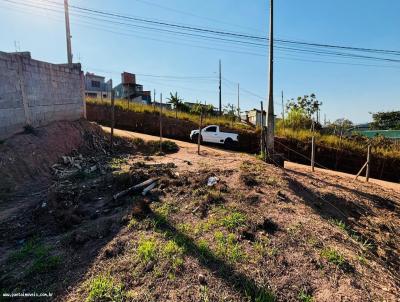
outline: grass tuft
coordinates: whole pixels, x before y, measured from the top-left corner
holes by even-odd
[[[120,302],[125,301],[126,295],[122,284],[116,282],[110,277],[99,276],[95,278],[89,283],[88,292],[88,296],[85,302],[94,302],[107,301]]]
[[[150,261],[155,260],[157,257],[157,243],[155,239],[153,238],[141,238],[139,242],[137,249],[137,253],[140,259],[146,263]]]
[[[171,264],[173,269],[177,269],[182,266],[183,266],[184,261],[183,259],[183,255],[185,251],[183,247],[179,245],[173,240],[169,240],[164,246],[162,251],[164,256],[166,257]]]
[[[257,287],[254,283],[247,281],[245,281],[243,287],[244,285],[245,295],[247,296],[247,300],[253,302],[274,302],[276,301],[276,297],[274,293],[271,290]]]
[[[218,231],[214,233],[214,238],[216,241],[217,245],[216,254],[221,257],[225,259],[230,263],[234,263],[239,261],[243,259],[245,255],[239,243],[237,242],[236,235],[232,233],[229,233],[226,237],[222,232]]]
[[[314,300],[312,296],[313,295],[308,294],[306,291],[302,290],[301,290],[298,296],[298,300],[301,302],[313,302]]]
[[[326,248],[321,251],[320,255],[324,258],[330,263],[334,264],[338,266],[342,266],[344,265],[346,261],[344,257],[341,253],[336,250],[332,248]]]
[[[223,218],[222,223],[222,225],[226,227],[230,230],[234,230],[239,227],[245,225],[246,221],[246,216],[243,214],[239,212],[234,212],[230,214]]]
[[[23,261],[32,260],[32,264],[29,266],[28,271],[30,273],[44,273],[53,270],[58,267],[61,262],[61,257],[57,255],[51,255],[50,252],[51,248],[50,247],[40,243],[35,239],[31,239],[19,250],[11,254],[9,260],[12,262],[19,262]]]

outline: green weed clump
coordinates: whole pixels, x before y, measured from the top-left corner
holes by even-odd
[[[246,280],[245,279],[243,283],[244,291],[248,301],[255,302],[274,302],[276,301],[276,297],[274,293],[270,289],[262,288],[259,287],[254,283],[250,281]]]
[[[245,256],[244,252],[243,252],[241,247],[236,238],[236,235],[231,233],[225,236],[222,232],[218,231],[214,233],[214,240],[215,238],[217,244],[216,253],[218,256],[222,257],[228,261],[230,263],[234,263],[239,261],[242,260]]]
[[[334,264],[338,266],[342,266],[344,265],[346,261],[344,257],[341,253],[336,250],[332,248],[326,248],[321,251],[320,255],[324,258],[330,263]]]
[[[365,239],[359,234],[355,231],[346,225],[343,221],[336,219],[331,219],[330,222],[335,225],[339,227],[342,231],[348,234],[354,241],[358,242],[363,250],[369,250],[374,248],[374,244],[367,239]]]
[[[303,290],[301,290],[298,296],[299,301],[304,302],[313,302],[314,300],[312,296],[312,295],[309,294]]]
[[[28,269],[28,272],[33,273],[44,273],[53,270],[58,267],[61,262],[61,257],[57,255],[51,255],[50,252],[51,248],[50,247],[40,243],[35,239],[31,239],[19,250],[11,254],[9,260],[12,262],[19,262],[28,260],[32,260],[32,263]]]
[[[243,214],[239,212],[234,212],[230,214],[223,218],[222,223],[222,225],[226,227],[230,230],[234,230],[239,227],[245,225],[246,220],[246,216]]]
[[[171,264],[173,269],[177,269],[182,266],[184,261],[183,258],[184,253],[185,249],[179,245],[173,240],[170,240],[164,245],[163,250],[163,254]]]
[[[168,140],[163,140],[161,144],[161,148],[162,152],[168,154],[175,153],[179,151],[179,147],[175,142]],[[151,140],[153,141],[148,141],[146,144],[147,152],[150,154],[155,154],[160,151],[160,141]]]
[[[259,257],[265,257],[267,256],[272,257],[278,254],[278,250],[276,247],[272,246],[270,246],[270,242],[268,238],[262,238],[257,240],[253,243],[253,247],[256,252],[261,256]]]
[[[137,249],[137,253],[140,259],[146,263],[150,261],[155,260],[157,256],[157,243],[155,239],[153,238],[141,238],[139,242]]]
[[[211,251],[209,245],[207,241],[203,239],[200,239],[198,242],[197,247],[198,245],[198,250],[201,256],[205,259],[209,258],[211,254]]]
[[[111,277],[99,276],[90,281],[88,288],[88,296],[85,302],[94,302],[107,301],[120,302],[125,301],[126,294],[122,284],[117,282],[113,279]]]
[[[330,222],[334,225],[338,226],[342,231],[347,232],[348,230],[348,229],[345,223],[342,221],[338,219],[330,219]]]

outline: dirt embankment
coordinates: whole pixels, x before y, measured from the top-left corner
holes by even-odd
[[[316,161],[321,165],[327,168],[352,174],[356,174],[366,161],[366,154],[360,154],[353,152],[317,145]],[[148,134],[153,135],[159,135],[158,113],[137,113],[116,108],[115,117],[115,124],[117,128]],[[311,143],[304,143],[304,142],[277,137],[275,147],[277,152],[283,154],[286,160],[304,164],[310,164],[311,148]],[[398,172],[400,169],[400,159],[388,159],[372,154],[371,163],[371,177],[395,182],[400,182],[400,176]],[[191,130],[198,128],[198,124],[185,120],[163,117],[163,136],[170,138],[185,141],[189,141],[189,135]],[[230,130],[239,134],[240,138],[240,144],[238,149],[243,152],[254,154],[259,153],[260,133],[256,131],[236,130]],[[98,122],[103,125],[110,125],[110,118],[111,114],[110,107],[106,106],[91,104],[87,104],[87,116],[89,120]]]
[[[0,144],[0,192],[12,191],[22,185],[27,181],[34,179],[36,180],[48,177],[51,171],[51,165],[55,163],[62,155],[68,154],[84,145],[96,144],[96,138],[104,134],[97,124],[82,120],[75,122],[55,122],[42,128],[29,129],[23,133],[15,135]]]

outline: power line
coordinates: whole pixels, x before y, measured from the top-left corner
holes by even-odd
[[[143,0],[136,0],[137,2],[144,3],[144,4],[160,8],[166,10],[174,12],[182,15],[195,17],[196,18],[206,20],[217,23],[236,27],[240,28],[247,29],[254,31],[258,31],[258,29],[252,28],[245,26],[237,24],[225,22],[218,19],[211,18],[194,14],[188,11],[185,11],[161,5],[157,3],[152,2]]]
[[[108,12],[96,9],[82,7],[74,5],[70,5],[70,7],[80,11],[104,16],[111,17],[145,23],[164,26],[191,31],[200,32],[233,37],[244,39],[263,41],[268,41],[268,38],[260,36],[251,35],[249,34],[232,32],[220,30],[215,30],[207,28],[184,25],[157,20],[153,20],[145,18],[130,16],[118,13]],[[280,39],[274,39],[274,42],[276,42],[323,48],[332,48],[355,51],[370,52],[393,55],[400,55],[400,51],[396,50],[380,49],[366,48],[349,46],[328,44],[317,43]],[[60,3],[48,0],[43,0],[41,1],[58,5],[63,5]],[[16,3],[15,1],[7,0],[1,0],[7,2]],[[266,46],[266,44],[260,44],[257,46]]]
[[[240,43],[246,46],[255,46],[266,47],[267,44],[258,43],[241,41],[241,40],[226,39],[219,37],[215,37],[207,36],[184,32],[173,31],[150,27],[139,26],[128,23],[120,22],[114,20],[102,19],[96,18],[92,16],[77,14],[79,16],[93,19],[97,21],[104,22],[110,22],[114,24],[132,26],[152,30],[162,31],[175,34],[179,34],[209,39],[213,39],[219,42]],[[372,60],[387,61],[392,63],[396,63],[400,62],[400,60],[393,59],[367,56],[354,54],[328,51],[321,51],[303,48],[299,48],[280,46],[275,47],[283,51],[295,52],[299,52],[316,55],[323,56],[337,56],[350,59],[354,58],[362,60]],[[237,53],[262,56],[265,56],[265,54],[259,54],[255,53],[232,50],[223,49],[219,48],[211,47],[188,45],[187,46],[204,48],[209,49],[233,52]],[[10,0],[3,0],[3,1],[16,4],[52,11],[59,12],[58,10],[18,2]],[[142,37],[149,40],[157,40],[153,38]],[[305,44],[309,45],[313,43],[299,42]],[[51,1],[43,0],[50,3],[56,3]],[[159,40],[157,41],[168,42],[168,41]],[[104,30],[112,32],[112,31],[105,29],[100,30]],[[120,32],[116,32],[114,33],[121,34]],[[281,41],[288,41],[286,40],[278,40]],[[382,51],[381,49],[376,51]]]

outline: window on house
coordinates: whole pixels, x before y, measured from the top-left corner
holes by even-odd
[[[91,84],[92,87],[100,88],[100,81],[93,81],[92,79]]]
[[[107,98],[107,94],[103,94],[103,98]]]

